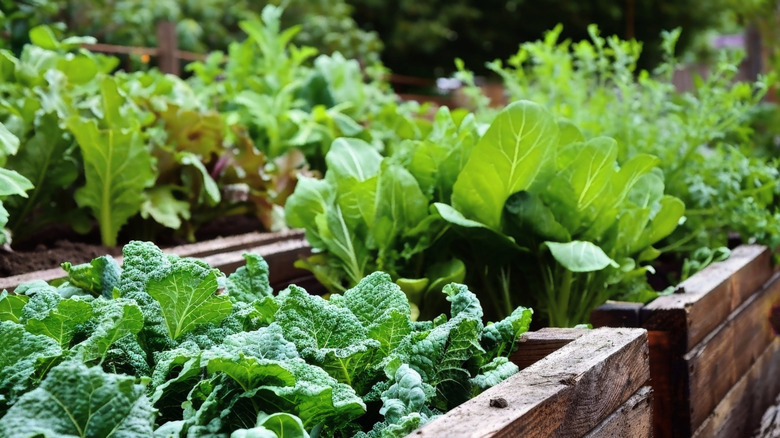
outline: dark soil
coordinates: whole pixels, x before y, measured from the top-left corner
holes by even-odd
[[[35,271],[56,268],[66,261],[76,264],[85,263],[99,256],[108,255],[116,256],[121,255],[121,246],[109,247],[101,245],[99,237],[95,234],[79,235],[67,229],[54,227],[43,231],[13,247],[12,252],[0,248],[0,277],[13,276]],[[227,236],[263,230],[262,224],[255,217],[241,216],[233,216],[225,218],[221,218],[202,227],[195,236],[198,241],[208,240],[222,236]],[[155,243],[163,248],[189,243],[183,240],[170,237],[162,237]],[[126,243],[128,238],[122,242]]]

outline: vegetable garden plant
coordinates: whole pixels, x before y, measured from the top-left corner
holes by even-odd
[[[374,273],[361,280],[354,288],[325,300],[293,285],[275,296],[268,284],[268,265],[258,255],[246,254],[246,265],[227,277],[198,260],[166,255],[152,243],[135,241],[124,247],[122,267],[108,255],[79,266],[63,265],[69,273],[68,281],[56,287],[40,281],[23,284],[12,295],[5,291],[0,296],[0,417],[0,435],[11,437],[44,436],[160,436],[403,436],[427,421],[518,371],[507,358],[519,334],[528,329],[532,311],[520,307],[502,321],[485,325],[479,300],[463,284],[447,284],[442,291],[451,305],[449,313],[427,321],[413,321],[407,297],[386,273]]]

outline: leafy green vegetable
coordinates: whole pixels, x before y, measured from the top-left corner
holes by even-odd
[[[107,373],[98,367],[89,368],[80,362],[64,362],[51,370],[39,387],[21,397],[0,420],[0,430],[7,436],[31,436],[40,434],[46,436],[104,437],[113,435],[134,437],[151,436],[153,431],[154,409],[145,394],[145,389],[134,377]]]
[[[78,204],[91,209],[100,226],[102,243],[111,246],[115,245],[118,232],[130,217],[138,213],[143,200],[142,196],[143,190],[154,183],[154,175],[152,171],[152,158],[147,148],[143,145],[138,121],[123,115],[121,109],[122,104],[116,81],[107,78],[100,83],[104,116],[102,120],[105,128],[101,129],[95,120],[86,120],[76,117],[71,118],[67,123],[78,141],[85,163],[86,185],[78,190],[75,196]]]
[[[326,300],[293,286],[275,295],[270,292],[267,263],[258,255],[245,254],[246,265],[227,278],[201,261],[166,254],[149,242],[134,241],[124,247],[122,268],[106,256],[76,267],[66,263],[71,280],[57,288],[40,281],[23,284],[13,294],[0,294],[0,335],[9,341],[0,345],[0,434],[76,436],[229,436],[339,436],[405,434],[439,414],[516,372],[517,367],[505,360],[519,335],[529,328],[531,310],[519,307],[507,320],[483,326],[480,302],[463,284],[443,285],[452,318],[442,315],[431,321],[412,321],[412,306],[402,289],[386,273],[376,272],[360,280],[356,286]]]

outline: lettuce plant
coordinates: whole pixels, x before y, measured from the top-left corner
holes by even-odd
[[[124,247],[122,267],[109,255],[75,267],[65,262],[68,280],[56,287],[40,281],[20,285],[13,293],[0,293],[0,335],[5,341],[0,346],[0,433],[4,436],[60,435],[91,437],[111,435],[142,436],[403,436],[436,416],[518,371],[507,359],[519,334],[529,329],[531,309],[519,308],[501,322],[484,324],[481,303],[464,285],[452,283],[442,289],[451,306],[449,313],[428,321],[412,321],[410,302],[387,274],[376,271],[342,294],[333,294],[328,301],[293,285],[274,296],[268,282],[268,264],[258,255],[246,254],[247,264],[228,277],[198,260],[167,255],[151,243],[134,241]]]

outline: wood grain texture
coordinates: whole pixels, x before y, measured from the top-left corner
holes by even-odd
[[[640,314],[643,307],[641,303],[622,302],[612,301],[604,304],[598,307],[591,312],[590,321],[594,327],[640,327],[641,323]]]
[[[289,240],[301,241],[304,235],[302,230],[286,230],[281,232],[265,233],[257,232],[247,233],[235,236],[223,237],[195,243],[176,246],[162,249],[165,253],[178,255],[184,257],[192,257],[201,258],[225,252],[239,252],[277,242]],[[12,290],[22,283],[34,280],[43,280],[47,282],[67,277],[65,271],[60,268],[47,269],[8,277],[0,278],[0,289]],[[272,271],[281,269],[281,267],[271,266]],[[122,256],[114,258],[121,264]],[[296,272],[299,276],[302,271]],[[288,274],[278,276],[283,277]]]
[[[750,369],[728,393],[696,432],[693,438],[730,438],[749,437],[758,428],[765,413],[775,402],[775,398],[780,391],[780,338],[774,340]]]
[[[678,348],[682,351],[689,351],[727,318],[729,314],[739,306],[768,280],[772,273],[770,261],[770,252],[766,247],[757,245],[743,245],[734,249],[729,259],[713,264],[681,283],[678,287],[679,293],[660,297],[643,307],[641,312],[642,326],[649,330],[660,330],[684,334],[680,337]]]
[[[652,397],[653,391],[648,385],[641,388],[611,415],[587,434],[584,438],[653,438],[652,420],[653,416],[652,401]]]
[[[777,273],[765,286],[746,301],[727,318],[724,323],[715,330],[696,347],[684,356],[690,375],[689,391],[691,403],[691,423],[693,431],[699,427],[732,388],[750,369],[776,337],[770,322],[771,309],[780,302],[780,273]]]
[[[595,329],[564,346],[498,385],[488,390],[413,433],[409,437],[569,437],[578,437],[587,434],[611,415],[647,382],[649,375],[647,332],[641,329]],[[490,408],[490,399],[504,398],[509,405],[504,408]]]
[[[522,370],[533,364],[576,339],[587,333],[587,329],[556,329],[544,328],[537,331],[525,333],[518,338],[518,349],[510,355],[510,360],[517,365]]]
[[[775,400],[774,404],[762,415],[760,426],[752,436],[755,438],[780,438],[780,395]]]

